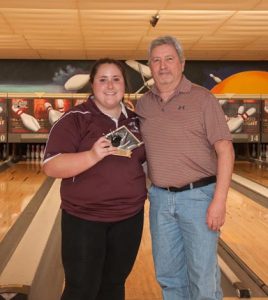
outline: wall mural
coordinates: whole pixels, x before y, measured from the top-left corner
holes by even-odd
[[[6,141],[8,132],[10,141],[17,142],[18,135],[30,133],[47,134],[52,126],[61,116],[69,108],[86,100],[84,95],[82,100],[79,95],[90,93],[90,71],[94,61],[75,61],[49,60],[45,61],[37,60],[0,60],[0,94],[0,143]],[[264,143],[268,143],[268,61],[253,62],[243,61],[236,62],[232,61],[187,61],[184,73],[188,79],[195,83],[205,87],[216,94],[223,109],[230,131],[234,136],[234,141],[258,143],[261,139]],[[125,99],[126,103],[133,108],[137,99],[134,94],[139,95],[147,91],[154,83],[151,73],[146,61],[124,60],[129,82],[127,93],[132,95]],[[266,98],[261,96],[266,94]]]
[[[0,93],[33,93],[37,92],[54,93],[86,93],[90,92],[89,77],[91,67],[94,61],[57,61],[50,60],[46,61],[34,60],[0,60]],[[260,62],[251,62],[243,61],[239,62],[227,61],[187,61],[184,74],[192,81],[211,90],[215,93],[239,93],[268,94],[268,61]],[[153,83],[150,70],[146,61],[124,60],[130,84],[127,93],[144,93]]]

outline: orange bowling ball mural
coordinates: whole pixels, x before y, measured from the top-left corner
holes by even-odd
[[[246,71],[235,73],[224,79],[222,79],[215,74],[208,75],[215,81],[215,86],[211,88],[212,93],[219,95],[225,94],[229,99],[219,101],[224,111],[227,123],[231,133],[236,134],[245,133],[248,135],[247,140],[253,142],[259,141],[259,116],[261,108],[261,102],[257,100],[260,99],[262,94],[268,94],[268,72],[264,71],[256,71],[254,70],[250,71]],[[243,99],[239,99],[239,95],[248,95]],[[267,112],[265,109],[266,105],[265,104],[264,111],[265,116]]]
[[[268,94],[268,72],[262,71],[243,71],[245,72],[240,72],[232,75],[224,79],[215,85],[211,90],[215,94],[233,93],[238,94]]]

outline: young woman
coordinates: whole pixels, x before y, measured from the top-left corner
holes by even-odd
[[[100,59],[93,66],[90,77],[93,92],[88,101],[71,109],[62,116],[52,127],[46,146],[43,168],[45,173],[49,176],[63,178],[61,185],[62,213],[62,258],[65,274],[65,287],[61,300],[121,300],[125,299],[124,283],[133,266],[140,243],[143,225],[143,206],[147,195],[144,174],[142,164],[145,160],[145,151],[143,146],[134,149],[130,158],[116,155],[116,149],[104,136],[119,127],[125,125],[136,137],[141,138],[137,116],[125,107],[122,101],[125,92],[126,78],[124,69],[120,62],[112,59]]]

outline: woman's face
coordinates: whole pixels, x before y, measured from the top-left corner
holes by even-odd
[[[98,107],[102,110],[106,111],[110,109],[113,109],[120,105],[120,101],[123,99],[125,91],[125,84],[123,76],[119,68],[115,64],[109,63],[104,64],[100,65],[95,76],[92,86],[94,97],[95,102]]]

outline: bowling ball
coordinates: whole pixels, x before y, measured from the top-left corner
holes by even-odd
[[[214,86],[211,90],[212,93],[217,94],[233,93],[240,94],[268,94],[268,72],[262,71],[243,71],[245,72],[240,72],[232,75],[226,78],[219,83]]]
[[[117,147],[119,146],[122,138],[121,136],[116,134],[117,135],[113,135],[111,139],[112,146]]]

